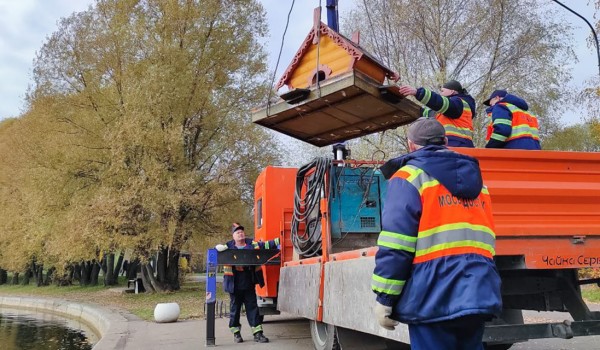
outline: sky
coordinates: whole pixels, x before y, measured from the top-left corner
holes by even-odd
[[[57,30],[57,24],[60,18],[66,17],[75,12],[87,9],[94,0],[0,0],[0,119],[19,116],[23,111],[24,99],[28,87],[32,82],[32,63],[36,53],[50,34]],[[311,27],[313,15],[313,9],[319,5],[319,0],[296,0],[294,6],[275,80],[277,81],[290,62]],[[598,75],[598,69],[595,49],[587,46],[586,39],[591,33],[583,21],[564,9],[562,20],[569,23],[575,28],[574,37],[575,52],[579,62],[573,65],[573,87],[581,86],[584,81]],[[293,0],[260,0],[265,8],[271,35],[265,41],[269,54],[269,64],[271,71],[275,68],[287,15]],[[566,0],[562,1],[593,23],[594,7],[586,0]],[[358,0],[339,0],[340,17],[347,13]],[[563,117],[565,124],[580,123],[580,118],[575,115]],[[323,22],[327,16],[323,10]],[[323,7],[326,1],[321,0]]]

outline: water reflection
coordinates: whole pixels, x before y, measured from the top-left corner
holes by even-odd
[[[35,313],[31,311],[25,311],[13,309],[0,308],[0,349],[5,350],[91,350],[93,345],[98,340],[95,334],[83,324],[77,321],[62,318],[49,314]]]

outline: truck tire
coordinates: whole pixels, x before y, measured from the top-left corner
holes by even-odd
[[[487,345],[487,344],[483,346],[485,350],[507,350],[511,348],[513,344],[497,344]]]
[[[385,339],[385,342],[386,350],[411,350],[411,348],[409,344],[407,344],[390,339]]]
[[[336,327],[329,324],[311,320],[310,325],[311,336],[315,350],[340,350],[339,341],[338,343]]]

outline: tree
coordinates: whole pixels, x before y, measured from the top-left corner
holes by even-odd
[[[94,271],[102,257],[130,248],[140,261],[147,290],[178,289],[178,253],[192,243],[207,243],[204,237],[224,231],[231,221],[224,222],[228,210],[239,211],[253,202],[253,184],[257,174],[266,164],[277,163],[277,149],[270,135],[250,122],[249,109],[263,100],[267,90],[264,51],[257,40],[265,34],[264,11],[256,1],[102,0],[88,10],[62,20],[57,31],[51,35],[41,49],[34,63],[34,84],[28,95],[29,110],[22,120],[37,133],[35,141],[22,147],[33,163],[40,162],[44,171],[37,176],[27,167],[22,173],[26,181],[31,181],[32,196],[40,189],[50,193],[53,201],[40,194],[34,200],[42,216],[26,229],[35,228],[35,236],[44,238],[39,250],[31,254],[59,269],[83,261],[79,270],[82,278],[88,279],[87,267]],[[164,272],[155,277],[147,261],[157,253]]]
[[[597,126],[600,121],[600,76],[595,74],[585,82],[586,86],[579,95],[577,101],[579,103],[587,110],[588,114],[587,120],[591,120],[593,124]],[[590,33],[588,41],[588,45],[595,50],[598,44]],[[600,1],[595,1],[595,7],[597,11],[600,11]],[[600,32],[600,19],[596,23],[596,33]],[[600,130],[596,128],[594,135],[600,140],[600,136],[596,133]]]
[[[504,88],[526,99],[534,112],[540,117],[543,136],[557,124],[557,116],[553,113],[567,96],[562,87],[571,77],[564,63],[573,57],[570,48],[570,28],[556,16],[552,10],[533,0],[435,0],[375,0],[360,2],[357,8],[351,12],[346,27],[361,31],[361,45],[393,69],[400,73],[401,83],[436,88],[449,79],[459,79],[477,101],[484,101],[494,89]],[[480,102],[475,113],[476,144],[481,146],[485,143],[484,130],[488,121],[483,112],[484,107]],[[404,139],[402,133],[387,132],[391,138]]]
[[[0,266],[14,273],[26,269],[34,254],[42,248],[43,237],[38,237],[35,233],[35,222],[40,218],[37,206],[30,200],[37,195],[32,189],[34,180],[25,176],[26,169],[37,166],[26,157],[22,146],[29,141],[27,133],[27,126],[18,119],[8,119],[0,122],[0,166],[2,170],[0,174],[0,252]]]
[[[600,140],[597,136],[597,132],[600,131],[599,124],[592,122],[568,126],[556,131],[545,139],[543,144],[543,148],[549,150],[575,151],[588,152],[600,152]]]

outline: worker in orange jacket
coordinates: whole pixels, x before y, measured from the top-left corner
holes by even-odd
[[[525,100],[504,90],[495,90],[483,104],[490,106],[485,110],[490,119],[490,123],[488,127],[486,139],[487,143],[485,148],[495,148],[537,150],[541,149],[539,137],[539,129],[537,117],[529,112],[529,107]]]
[[[418,89],[407,85],[399,87],[399,92],[405,96],[412,95],[418,100],[426,106],[421,111],[422,117],[435,117],[444,127],[448,141],[448,146],[455,147],[474,147],[473,140],[473,111],[475,111],[476,105],[474,100],[457,80],[450,80],[441,86],[439,94],[428,89],[422,87]]]
[[[501,312],[502,306],[500,287],[501,281],[493,259],[495,252],[495,236],[490,195],[483,183],[478,161],[474,158],[454,152],[446,148],[445,130],[439,122],[431,118],[420,118],[407,129],[410,153],[389,161],[380,168],[388,182],[382,217],[382,230],[378,238],[375,265],[371,286],[376,295],[375,317],[383,328],[392,330],[400,321],[408,325],[412,350],[483,350],[482,340],[485,322]]]

